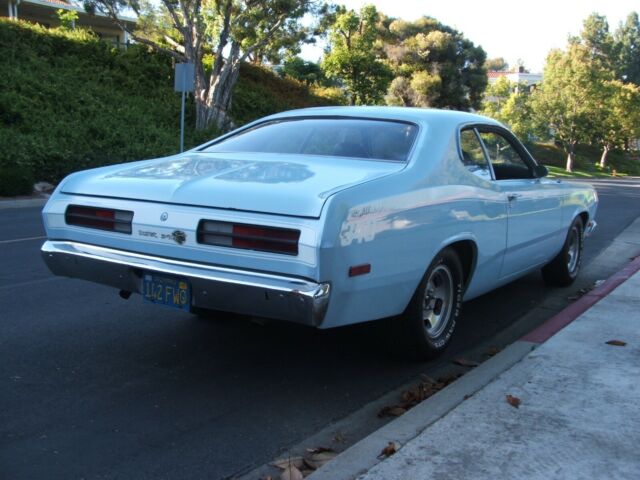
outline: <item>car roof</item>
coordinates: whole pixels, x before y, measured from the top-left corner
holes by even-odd
[[[272,115],[261,120],[296,117],[313,116],[339,116],[362,117],[391,120],[397,120],[421,123],[429,123],[433,122],[462,124],[463,123],[481,123],[497,125],[502,125],[493,119],[473,113],[451,110],[445,110],[425,108],[378,106],[334,106],[332,107],[317,107],[285,111]]]

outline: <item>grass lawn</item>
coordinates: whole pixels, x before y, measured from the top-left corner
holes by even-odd
[[[621,178],[629,176],[635,176],[640,175],[640,173],[633,173],[617,172],[613,173],[613,169],[608,168],[602,169],[597,165],[594,165],[592,169],[578,168],[574,168],[574,172],[568,172],[562,167],[546,165],[549,171],[549,177],[552,178]]]
[[[614,150],[609,153],[607,165],[604,169],[599,166],[601,151],[597,146],[589,145],[577,145],[573,173],[565,170],[566,155],[560,147],[551,143],[535,143],[526,145],[537,161],[545,165],[549,170],[549,176],[557,178],[615,178],[631,176],[640,176],[640,159],[631,157],[628,153]]]

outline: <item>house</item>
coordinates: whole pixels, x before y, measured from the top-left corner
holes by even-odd
[[[524,68],[520,67],[517,71],[491,71],[487,72],[489,84],[491,85],[497,82],[499,78],[505,78],[515,84],[524,83],[531,89],[536,87],[535,86],[542,82],[543,76],[541,73],[529,73],[524,71]]]
[[[126,45],[130,42],[128,34],[122,25],[132,30],[137,22],[136,18],[124,16],[119,16],[120,25],[103,13],[90,14],[85,11],[81,3],[70,0],[0,0],[0,14],[4,15],[5,11],[9,18],[23,20],[49,27],[59,27],[60,23],[57,13],[58,10],[76,11],[79,17],[74,23],[74,28],[82,28],[91,29],[101,38],[119,45]]]

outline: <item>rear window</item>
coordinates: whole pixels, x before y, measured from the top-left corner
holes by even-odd
[[[398,161],[406,161],[418,131],[415,125],[403,122],[361,119],[305,118],[269,122],[239,133],[205,148],[204,152],[244,152],[315,155]]]

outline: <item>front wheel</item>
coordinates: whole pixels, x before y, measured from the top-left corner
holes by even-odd
[[[442,353],[449,344],[461,312],[463,283],[463,272],[461,263],[457,254],[451,249],[445,249],[438,254],[431,263],[405,311],[400,316],[390,320],[399,353],[415,358],[424,359],[434,358]]]
[[[570,227],[562,249],[556,257],[552,261],[542,268],[542,273],[545,283],[551,286],[556,286],[565,287],[571,285],[577,277],[581,266],[582,260],[584,233],[584,226],[581,217],[576,217]]]

